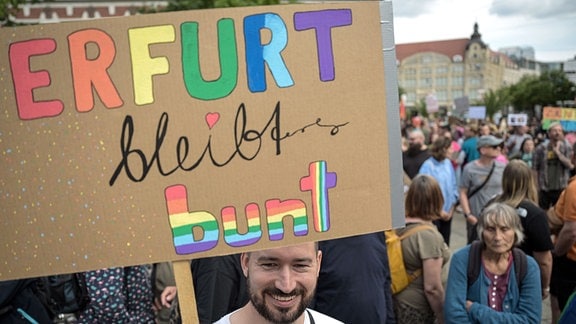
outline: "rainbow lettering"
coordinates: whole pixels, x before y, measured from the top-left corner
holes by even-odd
[[[242,247],[254,244],[262,238],[262,219],[267,222],[269,241],[276,241],[284,239],[284,221],[286,217],[293,217],[293,236],[307,236],[309,227],[307,210],[305,202],[299,199],[270,199],[265,202],[266,216],[262,218],[260,214],[259,207],[256,203],[250,203],[246,205],[245,210],[247,222],[247,230],[242,234],[238,228],[238,220],[235,206],[229,206],[222,208],[221,213],[222,230],[225,243],[232,247]],[[184,185],[175,185],[166,188],[165,196],[175,249],[177,254],[190,254],[210,250],[218,245],[220,233],[220,224],[214,215],[206,211],[198,211],[188,212],[187,191]],[[314,229],[318,232],[327,232],[330,227],[330,218],[328,194],[328,189],[336,186],[336,173],[327,172],[327,165],[325,161],[319,161],[309,164],[309,176],[303,177],[300,181],[300,190],[305,191],[311,191]],[[202,229],[204,235],[199,238],[194,236],[194,227]]]
[[[260,223],[260,214],[257,204],[252,203],[247,205],[245,209],[248,226],[248,231],[244,234],[240,234],[238,230],[236,218],[236,209],[233,207],[226,207],[222,209],[221,213],[224,232],[224,241],[231,246],[237,247],[250,245],[256,243],[261,238],[262,234]]]
[[[190,254],[209,250],[215,247],[218,243],[218,236],[219,234],[218,223],[215,217],[210,213],[203,211],[192,212],[188,213],[187,191],[185,186],[181,185],[176,185],[166,188],[165,195],[169,218],[170,225],[172,229],[174,246],[177,254]],[[204,233],[204,237],[196,242],[193,231],[194,227],[200,227]]]
[[[124,100],[133,94],[121,93],[118,85],[130,82],[133,86],[134,104],[139,106],[153,104],[155,100],[154,94],[155,82],[167,82],[175,78],[182,80],[189,97],[201,100],[215,100],[227,97],[237,89],[240,74],[244,67],[248,90],[253,93],[267,91],[266,69],[270,72],[274,82],[280,89],[296,85],[288,68],[292,62],[286,62],[282,54],[289,45],[289,27],[278,13],[262,13],[243,17],[243,31],[245,55],[238,52],[240,40],[236,38],[236,26],[233,18],[223,18],[214,23],[217,27],[218,61],[221,75],[215,80],[206,80],[201,72],[199,31],[202,26],[196,21],[184,21],[178,26],[172,24],[127,28],[132,75],[116,76],[114,80],[109,71],[114,65],[127,63],[117,61],[122,55],[116,51],[124,48],[105,30],[90,28],[70,32],[67,36],[68,42],[68,56],[59,54],[52,59],[61,69],[67,64],[72,72],[72,88],[76,109],[79,113],[91,111],[95,105],[96,94],[105,108],[119,108],[129,103]],[[46,87],[60,81],[52,78],[49,70],[31,67],[32,57],[54,55],[55,49],[66,45],[57,43],[57,38],[41,38],[20,42],[12,42],[9,47],[9,57],[19,117],[23,120],[52,117],[61,114],[65,107],[63,99],[35,98],[36,89]],[[336,9],[294,13],[293,28],[298,32],[313,32],[316,39],[317,63],[321,83],[335,80],[335,68],[332,33],[333,29],[352,25],[352,14],[350,9]],[[87,52],[89,47],[95,47],[99,54],[93,58]],[[180,60],[182,71],[172,68],[174,60]],[[167,51],[152,55],[158,45]],[[179,47],[181,55],[174,56],[174,47]],[[262,30],[268,31],[269,38],[263,39]]]
[[[294,199],[281,202],[282,201],[276,199],[266,201],[267,216],[269,236],[271,241],[282,240],[284,236],[284,231],[283,220],[285,216],[293,216],[294,232],[294,236],[302,236],[308,234],[308,222],[305,203],[300,200]]]
[[[326,232],[330,227],[330,216],[328,196],[328,189],[335,187],[337,178],[335,173],[330,172],[326,173],[327,167],[325,161],[319,161],[309,164],[309,176],[301,178],[300,187],[302,191],[311,191],[312,193],[313,219],[314,227],[317,232]]]

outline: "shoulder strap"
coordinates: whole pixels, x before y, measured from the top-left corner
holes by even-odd
[[[521,283],[525,277],[527,272],[527,258],[524,252],[518,248],[513,248],[512,252],[514,261],[517,284],[517,285],[520,290],[521,284]]]
[[[405,231],[399,238],[400,241],[418,232],[425,230],[431,230],[435,229],[435,226],[427,224],[418,224],[420,225],[413,226]],[[420,268],[413,272],[408,274],[410,281],[414,280],[422,274],[422,268]]]
[[[480,270],[481,258],[481,242],[476,240],[471,243],[468,259],[467,274],[468,281],[468,286],[470,286],[475,282],[479,275]]]
[[[482,184],[475,188],[470,192],[467,195],[469,200],[469,198],[470,198],[479,191],[486,185],[494,171],[496,163],[493,160],[492,166],[486,178]]]
[[[429,230],[434,229],[433,225],[425,224],[418,224],[420,225],[413,226],[406,230],[403,234],[399,236],[399,239],[402,240],[420,231],[425,230]]]
[[[472,285],[477,279],[480,273],[481,255],[481,241],[474,241],[471,245],[468,260],[467,274],[468,280],[468,286]],[[524,279],[527,273],[527,258],[524,252],[516,247],[512,249],[517,285],[520,290],[522,280]]]

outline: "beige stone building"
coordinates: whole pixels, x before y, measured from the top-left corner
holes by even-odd
[[[487,44],[482,41],[477,22],[470,38],[403,44],[396,44],[396,50],[398,69],[398,83],[406,92],[406,107],[414,107],[420,101],[431,95],[435,96],[439,106],[449,110],[453,108],[455,99],[467,97],[471,105],[476,104],[481,104],[484,93],[491,89],[493,90],[516,83],[524,74],[536,74],[540,72],[536,69],[528,70],[520,67],[504,54],[491,50]]]
[[[22,24],[55,23],[112,17],[130,16],[138,14],[141,9],[148,8],[156,9],[166,7],[169,1],[164,0],[144,0],[138,1],[126,0],[122,1],[82,0],[57,0],[53,1],[48,1],[28,2],[20,5],[17,13],[9,18],[13,23]]]

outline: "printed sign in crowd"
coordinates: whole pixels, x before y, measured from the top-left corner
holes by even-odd
[[[401,186],[391,189],[388,145],[390,116],[397,114],[398,107],[386,107],[385,73],[378,1],[366,2],[258,7],[181,12],[0,29],[0,83],[2,89],[0,143],[2,166],[0,185],[1,228],[0,280],[226,254],[309,241],[316,241],[389,229],[392,223],[390,190],[403,190]]]

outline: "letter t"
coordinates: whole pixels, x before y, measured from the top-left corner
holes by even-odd
[[[309,29],[315,29],[317,42],[318,61],[320,72],[320,80],[324,82],[335,80],[334,57],[332,47],[331,29],[334,27],[352,25],[352,14],[350,9],[338,9],[336,10],[326,10],[310,12],[299,12],[294,14],[294,24],[297,31]]]
[[[303,191],[311,191],[312,196],[313,218],[314,227],[317,232],[326,232],[330,227],[330,217],[328,193],[328,189],[336,187],[337,177],[336,173],[327,171],[326,161],[316,161],[309,164],[309,175],[300,179],[300,189]]]

